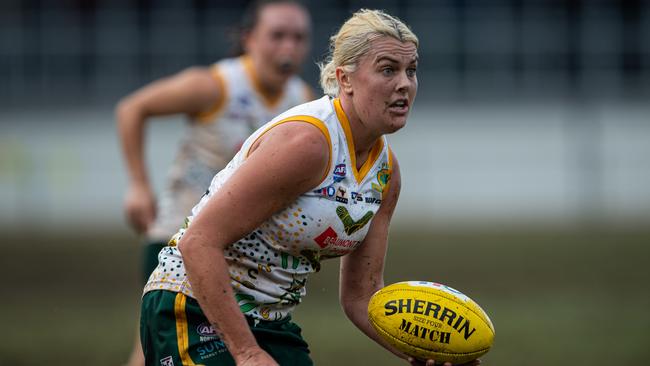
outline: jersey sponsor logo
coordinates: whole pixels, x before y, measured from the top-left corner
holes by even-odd
[[[339,186],[337,190],[336,191],[336,195],[335,200],[338,202],[346,204],[348,203],[347,192],[347,190],[343,187]]]
[[[334,197],[336,193],[336,189],[332,186],[328,186],[320,189],[314,190],[313,193],[323,196],[323,197],[332,198]]]
[[[334,168],[333,175],[334,182],[339,182],[346,178],[346,165],[344,164],[339,164]]]
[[[365,202],[371,204],[381,204],[382,200],[378,198],[372,197],[365,197]]]
[[[363,197],[360,193],[356,192],[351,192],[351,196],[352,202],[356,204],[358,202],[363,202]]]
[[[219,339],[212,339],[203,343],[197,349],[199,356],[204,360],[218,355],[222,353],[227,352],[227,348],[224,341]]]
[[[380,169],[377,173],[376,178],[377,182],[372,184],[372,188],[378,192],[383,194],[387,187],[391,177],[392,172],[387,163],[383,163]]]
[[[212,325],[208,323],[201,323],[201,324],[197,326],[196,331],[199,335],[204,336],[217,336],[217,334]]]
[[[370,196],[367,195],[365,196],[360,193],[356,192],[351,192],[351,196],[353,204],[364,202],[370,204],[381,204],[381,198],[377,198]]]
[[[174,366],[174,364],[172,356],[168,356],[161,359],[160,358],[160,362],[161,366]]]
[[[361,229],[367,224],[369,223],[374,215],[373,211],[368,211],[358,220],[354,220],[351,216],[348,210],[345,206],[338,206],[336,210],[337,215],[343,224],[347,235],[351,235]]]
[[[233,108],[229,108],[227,112],[227,118],[236,120],[241,121],[246,121],[252,118],[252,100],[246,95],[238,95],[233,98],[234,102]],[[248,121],[247,124],[251,124]]]
[[[246,107],[252,104],[250,98],[246,95],[239,95],[237,98],[237,100],[241,107]]]
[[[337,248],[354,248],[359,242],[359,241],[344,239],[339,238],[337,234],[332,227],[328,227],[327,229],[315,238],[314,237],[314,241],[318,244],[320,248],[332,247]]]
[[[377,198],[372,196],[373,192],[367,193],[365,195],[359,192],[351,191],[349,195],[346,188],[340,185],[333,185],[317,189],[312,191],[313,194],[341,203],[348,204],[351,199],[351,203],[355,204],[359,203],[374,204],[380,205],[382,201],[381,197]]]

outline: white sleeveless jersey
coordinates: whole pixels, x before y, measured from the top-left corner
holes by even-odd
[[[272,98],[261,92],[250,58],[244,57],[225,59],[213,65],[211,69],[213,77],[223,94],[212,109],[194,117],[191,122],[169,173],[167,186],[161,196],[157,218],[148,235],[150,241],[167,241],[177,230],[206,189],[215,173],[224,168],[240,148],[245,139],[257,129],[281,112],[312,99],[311,89],[297,76],[291,77],[285,86],[283,93]]]
[[[312,124],[321,129],[330,144],[330,161],[327,175],[319,185],[302,195],[288,207],[272,216],[260,226],[225,250],[225,254],[236,299],[243,313],[256,319],[277,320],[285,318],[301,300],[306,293],[305,287],[308,275],[319,270],[321,260],[344,255],[351,252],[361,244],[388,188],[392,171],[391,154],[384,137],[378,140],[361,169],[357,170],[352,137],[348,121],[337,99],[326,97],[296,107],[282,114],[254,133],[244,144],[241,150],[226,167],[214,177],[208,191],[192,211],[186,222],[186,227],[191,225],[192,218],[199,214],[208,201],[244,162],[250,148],[257,139],[271,128],[284,122],[300,120]],[[182,228],[159,254],[159,265],[149,278],[144,292],[160,289],[183,293],[191,297],[195,296],[185,274],[182,255],[176,246],[187,228]]]

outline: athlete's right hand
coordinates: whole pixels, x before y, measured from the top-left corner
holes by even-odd
[[[126,194],[124,206],[126,217],[132,228],[138,233],[145,233],[153,223],[156,216],[156,203],[155,198],[151,189],[148,185],[142,184],[131,184],[128,189]]]
[[[279,364],[267,353],[262,349],[258,347],[256,347],[248,350],[240,355],[237,356],[236,359],[237,366],[279,366]]]

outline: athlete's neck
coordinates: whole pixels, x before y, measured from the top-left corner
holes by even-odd
[[[353,141],[356,157],[357,168],[360,168],[364,164],[368,157],[371,150],[382,136],[382,135],[376,133],[361,120],[350,98],[342,93],[339,97],[342,109],[348,120]]]
[[[257,58],[248,56],[250,57],[252,77],[257,86],[263,94],[272,97],[276,97],[281,94],[282,94],[287,80],[286,78],[276,79],[278,75],[271,70],[265,70],[271,67],[269,64],[264,62],[264,60],[258,60]]]

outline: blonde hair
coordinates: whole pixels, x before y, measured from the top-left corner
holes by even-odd
[[[355,13],[343,24],[338,32],[330,38],[330,52],[325,62],[319,64],[320,70],[320,84],[325,94],[336,97],[339,91],[339,86],[336,77],[336,68],[342,66],[346,72],[354,72],[360,58],[369,51],[371,41],[381,36],[387,36],[392,37],[402,42],[413,42],[417,48],[419,42],[417,37],[408,26],[398,19],[380,10],[361,9]]]

